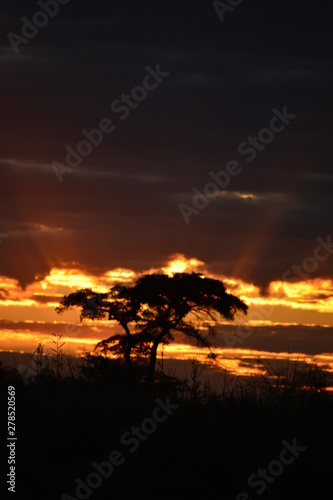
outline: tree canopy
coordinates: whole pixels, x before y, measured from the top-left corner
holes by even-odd
[[[171,277],[165,274],[147,274],[137,279],[133,285],[115,285],[106,293],[97,293],[89,289],[82,289],[63,297],[56,311],[60,313],[70,308],[79,307],[81,311],[81,320],[88,318],[92,320],[107,319],[116,323],[121,329],[97,344],[95,348],[105,353],[110,353],[123,357],[127,366],[131,366],[135,359],[142,357],[149,359],[147,378],[152,379],[156,363],[158,347],[174,341],[176,336],[182,335],[188,339],[195,340],[198,346],[211,348],[210,334],[214,333],[214,327],[219,319],[233,320],[237,312],[247,314],[247,305],[237,297],[228,293],[220,280],[205,277],[198,273],[176,273]]]

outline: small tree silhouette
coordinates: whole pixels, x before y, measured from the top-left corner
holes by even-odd
[[[53,362],[55,370],[56,377],[59,378],[63,366],[62,359],[63,353],[61,348],[62,348],[65,343],[65,342],[60,343],[62,336],[54,333],[52,334],[55,338],[56,339],[51,342],[55,345],[55,348],[51,348],[51,350],[55,353],[55,357],[53,360]]]
[[[56,311],[60,313],[69,308],[81,307],[81,319],[88,318],[93,320],[106,318],[115,322],[122,328],[122,332],[114,334],[96,345],[96,349],[123,357],[127,366],[130,367],[135,359],[148,358],[147,381],[151,381],[155,369],[158,347],[174,341],[176,336],[182,335],[188,339],[195,340],[198,346],[209,348],[210,357],[214,357],[211,348],[210,335],[214,333],[214,327],[220,317],[233,321],[236,312],[247,313],[247,307],[245,303],[234,295],[227,293],[223,283],[219,280],[204,277],[197,273],[176,273],[171,277],[164,274],[152,274],[144,275],[137,280],[133,286],[123,286],[117,285],[111,288],[109,293],[98,294],[89,289],[83,289],[64,297]],[[208,329],[208,334],[202,332]]]
[[[32,361],[32,364],[34,364],[34,368],[33,369],[36,375],[39,375],[47,369],[48,363],[47,356],[44,355],[44,345],[41,343],[39,343],[36,349],[33,353],[34,354],[29,354],[30,357]]]

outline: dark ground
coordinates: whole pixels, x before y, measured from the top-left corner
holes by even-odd
[[[139,372],[130,377],[121,364],[101,360],[79,376],[65,378],[46,369],[26,384],[15,370],[1,370],[2,417],[6,415],[7,386],[14,386],[16,390],[16,494],[7,491],[8,498],[53,500],[131,498],[148,499],[219,498],[244,500],[248,498],[255,499],[327,498],[324,494],[326,486],[330,492],[333,469],[333,398],[327,392],[318,390],[318,376],[311,390],[301,390],[295,380],[278,388],[268,380],[248,386],[239,386],[237,392],[227,391],[218,395],[213,393],[193,380],[186,384],[161,375],[149,389],[141,381]],[[84,482],[94,469],[91,462],[105,462],[113,450],[119,450],[124,460],[122,464],[115,465],[109,478],[102,478],[100,486],[91,490],[81,490],[80,497],[75,493],[77,477]],[[285,447],[284,442],[307,448],[296,453],[295,460],[280,471],[279,464],[271,465]],[[140,433],[146,440],[121,443],[121,436],[133,426],[143,426],[150,434]],[[156,399],[179,407],[170,410],[165,421],[152,424],[144,420],[154,415],[163,418],[164,410],[154,413],[157,404]],[[278,471],[275,477],[268,472],[269,483],[254,477],[255,487],[246,483],[250,475],[257,474],[260,467]],[[7,437],[6,418],[2,418],[2,433]],[[2,478],[9,472],[7,463]],[[288,451],[286,456],[290,461],[293,455]]]

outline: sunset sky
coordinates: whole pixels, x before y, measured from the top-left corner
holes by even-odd
[[[0,348],[4,351],[33,351],[41,340],[50,345],[51,333],[61,334],[72,348],[91,347],[111,332],[107,322],[80,324],[78,310],[58,316],[54,310],[62,296],[83,287],[103,292],[118,282],[132,283],[141,273],[195,271],[222,280],[228,290],[249,304],[249,318],[238,317],[233,325],[220,325],[215,344],[222,356],[240,359],[275,358],[298,352],[301,359],[333,370],[333,209],[332,126],[333,42],[331,24],[333,6],[327,2],[273,0],[243,3],[222,15],[211,1],[125,2],[91,2],[72,0],[59,7],[59,12],[22,43],[14,42],[13,34],[23,36],[24,19],[32,20],[41,7],[37,2],[2,2],[0,58],[1,69],[0,222]],[[242,323],[249,323],[251,334],[233,346],[227,343],[225,333],[236,334]],[[197,354],[194,347],[179,345],[170,350],[170,356],[179,357]],[[228,170],[229,181],[217,188],[216,178],[224,180]]]

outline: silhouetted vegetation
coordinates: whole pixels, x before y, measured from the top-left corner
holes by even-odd
[[[242,300],[227,292],[222,282],[216,279],[206,278],[197,273],[176,273],[171,277],[164,274],[153,274],[145,275],[138,279],[133,286],[117,285],[111,288],[109,293],[99,294],[89,289],[83,289],[64,297],[56,311],[60,313],[75,306],[81,308],[81,319],[88,318],[92,320],[105,319],[116,322],[121,331],[98,343],[96,347],[104,353],[111,353],[123,358],[128,368],[143,359],[148,359],[146,381],[151,384],[156,364],[157,352],[159,345],[166,345],[175,340],[175,336],[183,335],[187,339],[194,339],[198,346],[211,350],[211,343],[209,337],[214,335],[214,324],[221,318],[232,320],[238,312],[247,314],[247,306]],[[208,330],[208,334],[204,333],[204,328]],[[210,350],[210,356],[214,355]]]
[[[333,398],[325,389],[324,373],[317,370],[299,371],[295,364],[282,372],[272,370],[268,377],[255,377],[248,383],[228,378],[225,372],[221,377],[221,389],[213,391],[207,382],[202,384],[200,377],[203,366],[193,359],[189,380],[180,380],[158,369],[150,386],[145,383],[145,367],[137,364],[130,371],[123,360],[111,360],[101,355],[88,355],[75,365],[64,356],[56,338],[55,357],[44,364],[40,353],[41,369],[25,384],[17,370],[1,369],[0,374],[3,393],[8,385],[16,386],[17,420],[17,498],[58,499],[65,493],[75,498],[76,477],[84,480],[92,471],[91,463],[105,461],[112,450],[120,450],[126,459],[100,487],[92,491],[90,499],[135,498],[155,499],[214,498],[236,499],[241,491],[247,492],[250,498],[277,499],[320,498],[326,485],[331,483],[333,430]],[[296,438],[298,444],[306,447],[306,451],[259,495],[246,484],[250,475],[279,456],[284,439],[291,443]],[[122,433],[151,417],[157,398],[180,405],[165,422],[157,424],[157,428],[132,454],[121,442]]]
[[[172,342],[178,334],[196,342],[210,352],[212,358],[210,335],[217,320],[221,317],[232,320],[237,312],[247,313],[247,307],[241,300],[227,293],[221,281],[204,278],[200,275],[182,273],[169,277],[165,275],[148,275],[141,278],[132,286],[114,286],[108,293],[98,294],[89,289],[80,290],[62,299],[58,312],[74,307],[81,308],[81,319],[108,319],[117,323],[121,330],[98,344],[94,354],[88,353],[78,361],[63,354],[61,336],[54,335],[53,357],[45,356],[43,345],[39,344],[32,357],[33,370],[26,374],[21,371],[0,369],[0,379],[4,392],[8,385],[15,386],[17,411],[17,499],[26,498],[55,500],[131,498],[148,499],[220,498],[243,500],[260,496],[247,482],[250,476],[277,458],[286,442],[307,448],[304,452],[281,473],[267,481],[260,497],[272,500],[319,497],[329,483],[332,468],[333,418],[333,397],[327,390],[327,373],[308,367],[301,370],[296,363],[279,368],[265,367],[264,374],[245,381],[221,370],[221,388],[212,390],[209,381],[201,378],[205,367],[194,359],[188,379],[182,380],[165,372],[162,362],[156,370],[158,346]],[[101,485],[75,491],[79,482],[87,484],[91,473]],[[121,465],[105,465],[113,450],[122,460]],[[103,461],[105,470],[114,470],[108,479],[95,471]]]

